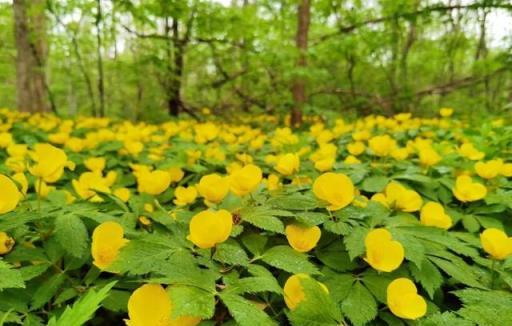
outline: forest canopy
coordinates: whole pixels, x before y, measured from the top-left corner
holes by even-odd
[[[372,112],[388,114],[404,111],[427,114],[440,106],[452,106],[479,112],[507,110],[512,94],[510,37],[497,39],[488,30],[496,17],[511,18],[512,6],[508,0],[442,0],[387,0],[371,1],[319,0],[236,0],[230,1],[182,0],[178,1],[156,0],[139,1],[121,0],[33,0],[0,1],[0,97],[2,106],[31,110],[23,101],[20,89],[35,88],[38,109],[72,116],[78,114],[108,115],[136,119],[147,118],[156,119],[170,113],[175,115],[181,112],[197,115],[204,107],[227,115],[242,111],[281,113],[297,108],[309,112]],[[36,65],[32,72],[40,77],[31,79],[35,85],[24,87],[16,76],[16,66],[20,67],[20,60]]]

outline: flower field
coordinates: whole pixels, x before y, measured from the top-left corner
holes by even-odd
[[[350,325],[497,326],[512,325],[512,202],[512,127],[502,118],[472,123],[449,108],[442,108],[435,118],[417,118],[405,113],[393,117],[369,116],[356,120],[307,117],[303,129],[293,130],[273,116],[244,117],[230,124],[210,118],[205,122],[183,119],[156,124],[140,123],[104,118],[79,118],[69,120],[49,115],[29,115],[0,109],[0,325],[117,325],[144,326],[239,325],[244,326],[287,325],[307,326]]]

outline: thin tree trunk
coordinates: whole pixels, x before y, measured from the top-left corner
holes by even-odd
[[[183,45],[180,39],[179,34],[179,22],[177,18],[174,18],[172,24],[172,37],[174,49],[174,69],[173,74],[169,77],[170,79],[168,93],[168,104],[169,114],[173,116],[178,116],[180,113],[182,105],[181,96],[181,80],[183,72],[184,56]]]
[[[299,69],[303,69],[307,67],[308,34],[310,22],[310,0],[300,0],[298,7],[297,15],[298,21],[296,37],[296,46],[299,52],[299,57],[295,66]],[[302,125],[303,115],[303,109],[304,105],[307,100],[306,91],[306,81],[301,77],[296,77],[292,86],[292,93],[294,102],[294,106],[291,113],[291,125],[295,127]]]
[[[101,117],[105,117],[105,95],[104,76],[104,72],[102,50],[103,45],[102,42],[102,30],[101,26],[103,18],[101,0],[96,0],[96,10],[97,8],[95,25],[96,29],[97,47],[97,58],[98,80],[98,88],[99,98],[100,102],[98,115]]]
[[[41,0],[15,0],[13,3],[15,26],[15,34],[17,54],[16,61],[17,93],[17,105],[19,110],[25,112],[50,112],[49,99],[51,102],[51,109],[55,108],[52,97],[46,82],[45,67],[47,52],[45,34],[46,26],[45,11],[45,2]]]

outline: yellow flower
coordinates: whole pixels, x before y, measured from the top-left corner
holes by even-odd
[[[281,188],[282,184],[280,182],[279,176],[278,176],[274,174],[270,174],[267,178],[266,182],[266,186],[269,191],[277,190],[277,189]]]
[[[157,284],[145,284],[134,291],[131,295],[128,301],[128,312],[129,320],[125,320],[127,326],[194,326],[200,323],[200,318],[188,316],[184,316],[173,319],[171,318],[172,312],[172,302],[168,294],[162,286]]]
[[[501,166],[500,173],[500,174],[506,177],[512,177],[512,163],[505,163]]]
[[[376,270],[384,272],[391,272],[399,267],[404,259],[404,249],[401,243],[392,239],[390,232],[383,228],[379,228],[373,230],[368,233],[365,239],[366,255],[364,259],[366,261]]]
[[[432,226],[437,227],[444,229],[448,229],[452,226],[452,221],[449,215],[446,214],[442,205],[438,203],[434,202],[427,202],[422,208],[420,214],[420,220],[421,224],[428,226]]]
[[[189,227],[189,234],[187,238],[197,246],[202,249],[211,248],[227,240],[230,236],[233,224],[231,213],[225,210],[214,211],[210,210],[206,210],[197,214],[191,219]]]
[[[238,196],[243,196],[252,192],[257,189],[262,180],[262,172],[260,168],[255,165],[250,164],[245,166],[241,169],[236,171],[230,175],[230,188],[233,193]]]
[[[4,214],[13,211],[16,207],[21,199],[21,195],[15,183],[11,179],[4,175],[0,173],[0,214]]]
[[[476,149],[472,143],[463,143],[458,150],[460,155],[467,158],[471,160],[480,160],[485,157],[485,153],[481,152]]]
[[[321,200],[330,204],[327,208],[332,211],[338,210],[345,207],[351,203],[354,198],[354,187],[350,178],[344,174],[328,172],[319,176],[314,182],[312,189],[316,197]]]
[[[366,147],[364,143],[360,141],[356,141],[356,142],[349,143],[347,146],[347,149],[350,154],[354,156],[357,156],[361,154],[365,151]]]
[[[28,181],[24,173],[20,172],[13,175],[12,178],[15,181],[21,186],[21,193],[24,195],[26,195],[28,190]]]
[[[87,159],[84,163],[85,164],[86,168],[93,172],[100,173],[103,171],[106,165],[106,161],[105,158],[101,157],[92,157]]]
[[[173,202],[178,206],[184,206],[190,204],[194,202],[197,196],[197,189],[193,186],[187,187],[189,188],[181,187],[182,186],[175,188],[175,198]]]
[[[64,151],[49,144],[35,144],[34,150],[31,154],[32,159],[36,162],[29,169],[30,173],[48,183],[52,183],[58,181],[62,175],[66,166],[72,168],[71,163],[68,162],[67,157]]]
[[[181,181],[184,176],[185,173],[184,172],[181,168],[177,167],[172,167],[167,170],[169,174],[171,179],[171,183],[176,183],[180,181]]]
[[[99,224],[94,230],[92,236],[91,253],[94,260],[93,264],[103,271],[108,268],[117,257],[121,248],[125,246],[130,241],[124,238],[124,231],[121,225],[113,221],[110,221]]]
[[[425,299],[421,296],[417,294],[417,289],[414,283],[410,280],[406,278],[398,278],[390,283],[387,288],[387,304],[392,313],[396,316],[400,318],[414,320],[422,317],[426,314],[427,306]]]
[[[494,159],[496,160],[492,160],[485,162],[477,162],[474,167],[477,174],[481,177],[485,179],[492,179],[498,176],[502,170],[503,165],[503,161],[500,159]]]
[[[362,162],[354,156],[350,155],[346,157],[344,161],[345,164],[358,164]]]
[[[439,114],[443,117],[450,117],[453,113],[453,108],[442,108],[439,110]]]
[[[484,231],[480,234],[480,238],[483,249],[493,258],[499,260],[503,260],[512,255],[512,238],[507,236],[507,234],[501,230],[494,228],[489,228]]]
[[[428,166],[426,167],[432,166],[436,164],[440,161],[441,161],[441,157],[434,149],[430,148],[424,148],[419,151],[419,155],[420,163],[424,166]]]
[[[295,224],[291,224],[286,227],[285,231],[287,239],[291,247],[295,250],[299,252],[307,252],[314,248],[317,244],[321,236],[321,231],[318,226],[308,227],[303,226]]]
[[[124,187],[120,188],[118,188],[113,191],[114,196],[115,196],[124,202],[128,202],[129,198],[131,197],[131,193],[129,189]]]
[[[276,170],[281,174],[285,176],[293,175],[294,174],[298,172],[300,167],[300,160],[297,154],[292,153],[288,153],[279,157],[276,164],[274,167],[275,171]]]
[[[4,255],[9,253],[12,249],[15,243],[14,239],[4,232],[0,232],[0,255]]]
[[[106,193],[110,193],[110,189],[105,178],[104,178],[99,174],[92,172],[85,172],[80,176],[78,180],[72,180],[72,184],[76,193],[83,199],[88,200],[90,199],[95,202],[100,202],[103,200],[97,195],[97,191]]]
[[[170,174],[166,171],[158,170],[148,172],[144,172],[137,174],[138,190],[141,193],[147,193],[151,195],[158,195],[162,193],[168,189],[170,185],[171,181]]]
[[[204,197],[207,202],[212,203],[220,203],[225,197],[229,191],[230,183],[229,178],[221,176],[217,174],[211,174],[201,177],[199,184],[196,185],[198,191],[201,196]]]
[[[14,143],[12,135],[8,132],[1,132],[0,135],[0,148],[6,148],[12,144]]]
[[[391,152],[391,156],[396,160],[405,160],[409,156],[409,152],[407,148],[396,148]]]
[[[294,310],[300,303],[306,299],[303,287],[302,288],[301,280],[306,279],[310,279],[310,275],[299,273],[301,274],[296,274],[289,277],[285,283],[283,290],[285,303],[290,310]],[[317,282],[321,287],[327,294],[329,293],[328,289],[323,283]]]
[[[392,181],[386,186],[384,194],[380,193],[374,194],[370,199],[380,203],[389,208],[394,208],[401,211],[406,212],[414,212],[420,210],[423,201],[421,197],[418,193],[413,190],[406,188],[399,183]]]
[[[51,192],[56,189],[54,188],[56,187],[48,186],[46,182],[42,181],[42,179],[38,180],[35,185],[35,190],[37,194],[40,198],[46,198],[50,192]]]
[[[374,154],[378,156],[383,157],[390,155],[397,145],[396,146],[396,141],[388,135],[381,135],[379,136],[375,136],[370,139],[368,143],[370,148]]]
[[[462,176],[457,177],[456,181],[455,186],[452,190],[455,197],[459,200],[463,202],[467,202],[476,201],[484,198],[487,194],[487,190],[485,186],[477,182],[473,182],[470,176],[464,175],[460,175]]]

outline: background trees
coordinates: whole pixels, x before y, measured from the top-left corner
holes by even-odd
[[[469,110],[504,111],[512,98],[511,38],[499,40],[488,31],[496,16],[512,19],[512,5],[507,0],[389,0],[369,1],[347,0],[240,0],[224,1],[190,0],[175,1],[161,0],[59,0],[37,1],[17,0],[0,2],[0,80],[5,87],[0,88],[1,105],[29,111],[48,111],[53,109],[60,114],[114,115],[132,118],[160,118],[165,115],[185,113],[196,115],[204,106],[225,114],[235,114],[240,111],[293,112],[294,121],[300,121],[300,112],[376,112],[388,114],[401,111],[424,113],[443,105],[454,106]]]

